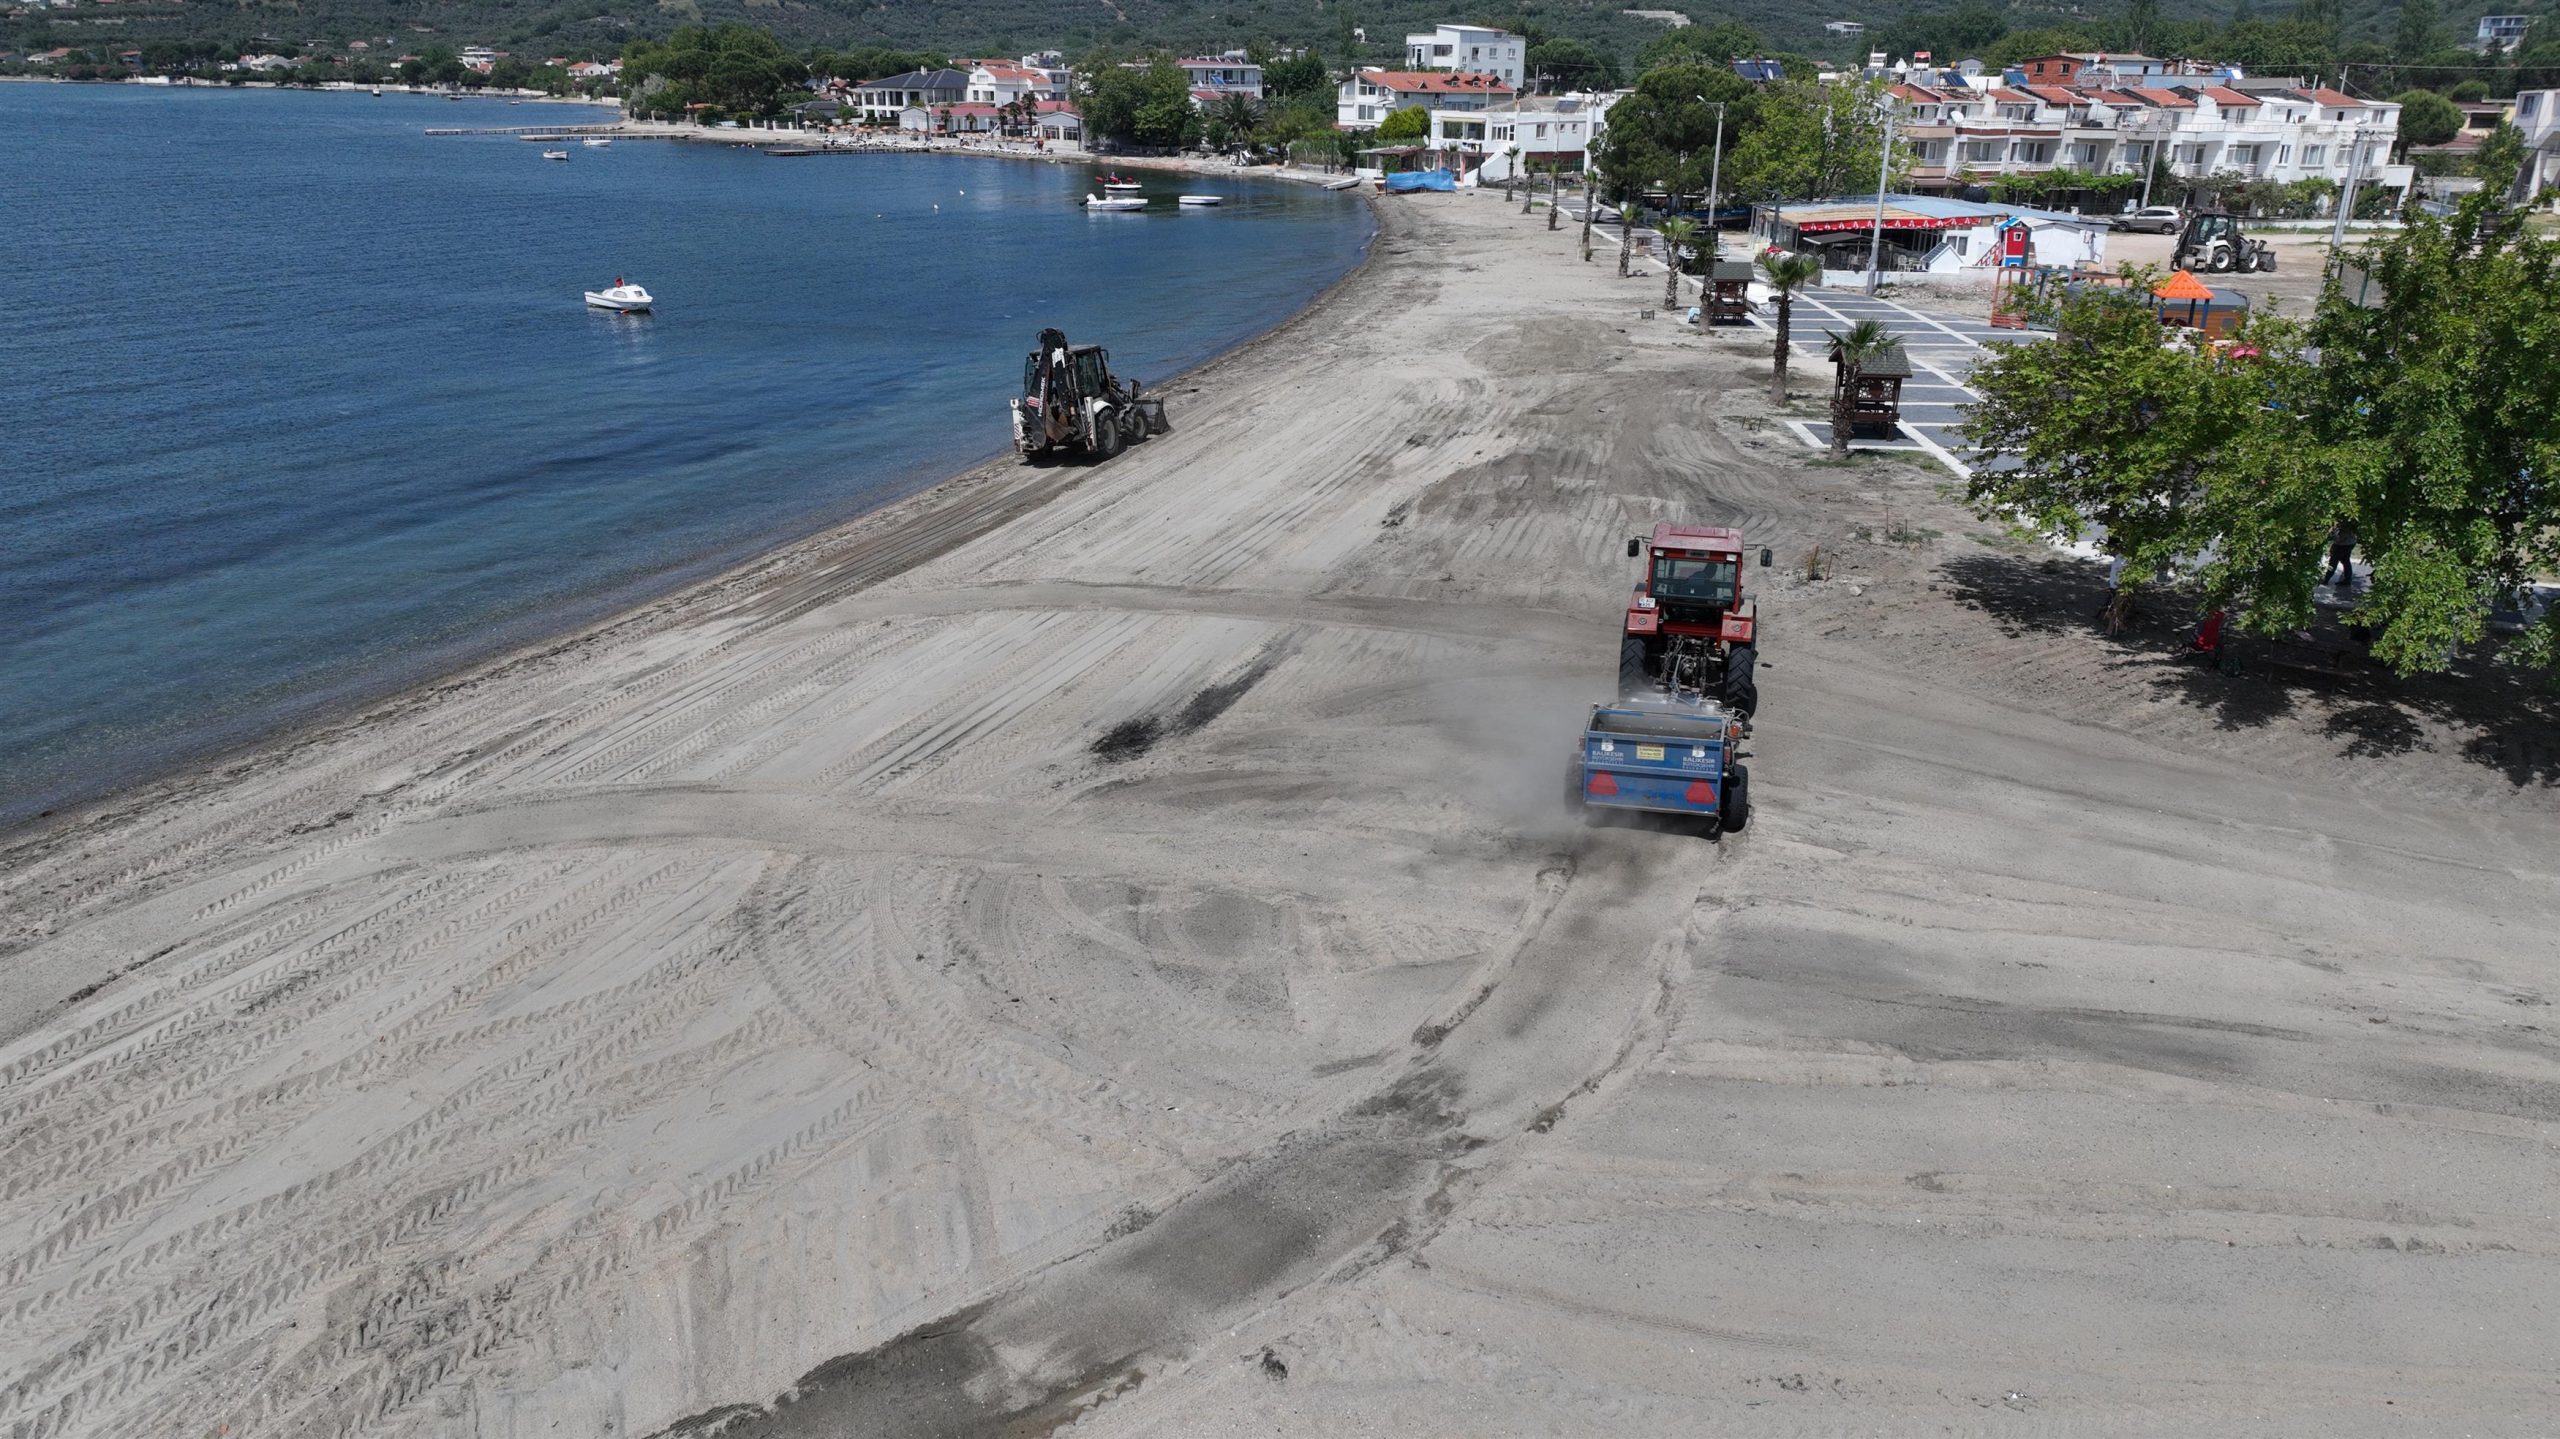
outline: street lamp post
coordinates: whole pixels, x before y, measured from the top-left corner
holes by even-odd
[[[1721,134],[1724,125],[1726,102],[1708,102],[1702,94],[1696,97],[1703,103],[1711,105],[1716,113],[1715,139],[1711,157],[1711,174],[1707,209],[1709,281],[1712,282],[1712,266],[1720,254],[1720,239],[1717,231],[1720,190]]]
[[[1890,94],[1882,98],[1884,114],[1884,129],[1874,223],[1866,285],[1866,292],[1871,295],[1877,293],[1880,287],[1881,244],[1884,225],[1885,196],[1889,181],[1895,111]]]

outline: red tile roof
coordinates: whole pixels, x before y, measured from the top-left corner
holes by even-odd
[[[2135,87],[2130,93],[2151,104],[2168,108],[2195,108],[2195,100],[2177,92],[2155,87]]]
[[[2258,107],[2263,103],[2254,97],[2223,86],[2206,86],[2203,93],[2224,107]]]
[[[1403,71],[1362,71],[1358,78],[1368,83],[1401,93],[1441,94],[1450,93],[1512,93],[1512,87],[1498,75],[1470,72]]]
[[[2361,108],[2365,106],[2365,102],[2332,89],[2316,88],[2303,93],[2315,104],[2326,107],[2347,108]]]

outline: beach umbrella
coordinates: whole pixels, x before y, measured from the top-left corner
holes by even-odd
[[[2186,327],[2199,328],[2199,321],[2196,307],[2200,303],[2210,304],[2213,298],[2213,291],[2197,279],[2191,271],[2181,269],[2176,271],[2167,279],[2154,286],[2152,292],[2157,299],[2172,301],[2187,301],[2188,308]]]

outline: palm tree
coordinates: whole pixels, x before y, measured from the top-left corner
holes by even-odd
[[[1641,195],[1641,187],[1632,183],[1619,185],[1616,192],[1621,230],[1621,250],[1618,262],[1618,275],[1626,278],[1631,272],[1632,242],[1632,226]]]
[[[1887,327],[1880,321],[1862,319],[1843,332],[1825,331],[1831,342],[1831,356],[1837,371],[1832,408],[1830,457],[1838,461],[1847,457],[1849,438],[1854,419],[1854,395],[1865,366],[1878,358],[1896,342]]]
[[[1796,289],[1819,280],[1822,270],[1821,258],[1810,253],[1781,253],[1762,256],[1761,264],[1764,274],[1777,295],[1778,313],[1774,352],[1772,402],[1781,405],[1785,402],[1789,356],[1792,297]]]
[[[1221,93],[1211,108],[1210,117],[1213,123],[1224,130],[1229,144],[1240,148],[1249,145],[1261,120],[1260,109],[1252,98],[1240,92]]]
[[[1698,223],[1684,218],[1674,217],[1663,220],[1656,228],[1664,246],[1667,273],[1664,308],[1671,311],[1678,308],[1679,282],[1682,260],[1695,242],[1700,232]]]

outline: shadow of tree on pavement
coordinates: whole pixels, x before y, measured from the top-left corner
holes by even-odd
[[[2125,632],[2109,637],[2098,623],[2106,589],[2098,567],[2069,559],[1994,553],[1955,556],[1940,568],[1947,594],[1990,618],[2010,636],[2074,634],[2107,657],[2110,666],[2193,708],[2210,712],[2223,730],[2258,729],[2298,713],[2318,715],[2322,734],[2339,742],[2341,758],[2381,758],[2427,748],[2430,727],[2456,730],[2464,760],[2497,772],[2516,788],[2560,785],[2560,695],[2533,675],[2499,663],[2484,649],[2463,654],[2450,672],[2400,679],[2374,661],[2327,609],[2313,628],[2273,639],[2231,632],[2224,669],[2218,670],[2190,649],[2198,621],[2192,592],[2146,586]]]

